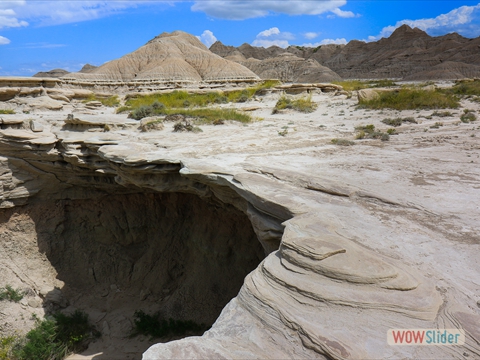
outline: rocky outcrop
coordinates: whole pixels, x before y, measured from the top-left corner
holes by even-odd
[[[150,41],[139,49],[116,60],[111,61],[99,67],[88,72],[74,73],[69,74],[61,79],[74,84],[87,81],[99,83],[132,82],[138,83],[151,82],[169,83],[167,82],[188,83],[243,81],[258,81],[258,77],[246,68],[234,62],[229,61],[209,51],[195,36],[179,31],[171,33],[163,33]]]

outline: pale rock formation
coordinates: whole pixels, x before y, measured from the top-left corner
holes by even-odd
[[[151,40],[139,49],[116,60],[111,61],[87,72],[71,73],[62,78],[67,81],[124,82],[143,82],[147,81],[196,83],[203,82],[244,81],[257,81],[258,77],[246,68],[234,62],[226,60],[208,50],[195,36],[179,31],[164,33]]]

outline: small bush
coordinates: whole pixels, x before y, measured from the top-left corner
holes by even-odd
[[[13,359],[13,350],[15,345],[18,341],[17,337],[12,336],[8,336],[10,337],[4,337],[0,338],[0,360],[9,360]]]
[[[352,141],[345,139],[341,139],[335,138],[331,140],[331,143],[336,145],[343,146],[351,146],[356,144]]]
[[[160,338],[168,336],[180,336],[188,334],[202,334],[210,328],[204,324],[198,324],[192,321],[185,321],[170,319],[167,320],[161,317],[159,313],[157,313],[150,315],[140,310],[141,311],[135,311],[134,316],[134,327],[131,336],[144,335],[152,338]]]
[[[15,111],[10,109],[0,109],[0,114],[15,114]]]
[[[362,131],[368,134],[369,134],[375,131],[375,126],[372,124],[367,124],[369,125],[360,126],[356,127],[355,130],[360,131]]]
[[[368,88],[389,87],[395,86],[397,85],[394,81],[386,79],[382,79],[378,80],[371,80],[367,81],[355,80],[335,81],[332,83],[342,86],[345,91],[352,91],[364,89]]]
[[[359,140],[360,139],[364,139],[366,135],[365,131],[361,130],[360,130],[357,134],[355,138],[355,139]]]
[[[24,294],[22,293],[24,292],[19,289],[15,290],[10,285],[6,285],[4,289],[0,289],[0,301],[5,300],[11,301],[14,302],[18,302],[23,299]]]
[[[471,112],[468,112],[461,115],[460,119],[463,123],[467,123],[472,122],[477,120],[476,115]]]
[[[392,128],[391,128],[387,130],[387,134],[390,135],[397,135],[396,129]]]
[[[471,82],[463,82],[456,84],[452,87],[450,91],[454,94],[466,96],[465,95],[473,96],[471,95],[480,95],[480,81],[473,81]]]

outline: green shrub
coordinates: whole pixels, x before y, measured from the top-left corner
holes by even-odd
[[[18,339],[14,336],[10,336],[6,337],[0,338],[0,360],[9,360],[13,359],[13,350],[15,345],[18,341]]]
[[[204,324],[198,324],[192,321],[185,321],[170,319],[167,320],[161,317],[158,312],[152,315],[147,314],[141,310],[139,311],[135,311],[134,316],[134,327],[131,336],[143,335],[148,336],[151,338],[160,338],[168,336],[180,336],[188,334],[196,334],[200,335],[210,328]]]
[[[6,285],[5,288],[0,289],[0,301],[5,300],[16,302],[18,302],[23,299],[23,293],[24,292],[19,289],[15,290],[10,285]]]
[[[467,123],[472,122],[477,120],[476,115],[471,112],[467,112],[463,114],[462,114],[460,118],[463,123]]]
[[[31,330],[26,334],[25,338],[18,341],[13,350],[13,360],[60,360],[66,357],[70,353],[76,351],[81,351],[86,348],[88,340],[100,334],[88,323],[88,315],[78,310],[71,315],[66,315],[58,313],[49,318],[42,320],[36,319],[36,323],[35,328]]]
[[[0,114],[15,114],[15,111],[10,109],[0,109]]]
[[[425,109],[433,109],[456,108],[460,106],[458,97],[450,93],[439,90],[432,91],[417,89],[404,88],[395,91],[381,92],[377,99],[369,100],[361,100],[358,104],[362,107],[372,109],[381,109],[388,108],[398,110]]]
[[[387,134],[390,135],[397,135],[396,129],[392,128],[391,128],[387,130]]]
[[[375,131],[375,126],[372,124],[367,124],[369,125],[360,126],[356,127],[355,130],[360,131],[362,131],[366,133],[367,134],[369,134]]]

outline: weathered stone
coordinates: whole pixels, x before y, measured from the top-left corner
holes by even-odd
[[[141,130],[145,132],[163,130],[164,126],[163,121],[163,119],[156,117],[149,117],[142,119],[140,122],[140,126]]]
[[[370,101],[378,99],[380,96],[377,91],[376,91],[372,89],[362,89],[358,91],[358,98],[359,102],[364,101]]]
[[[31,122],[30,120],[30,127],[33,132],[43,132],[44,130],[44,126],[41,124],[37,122],[32,120]]]

